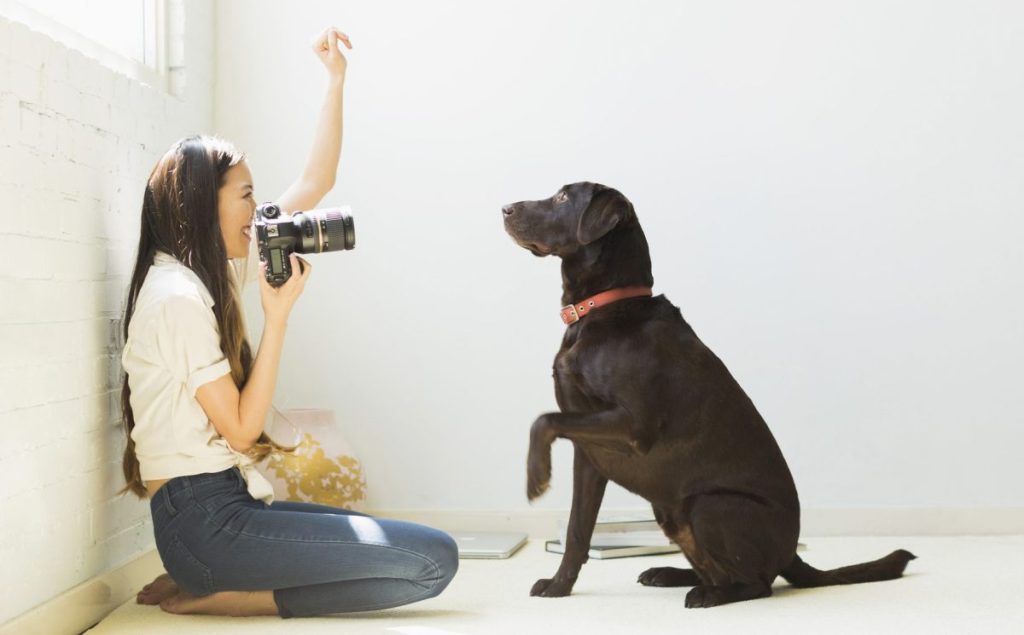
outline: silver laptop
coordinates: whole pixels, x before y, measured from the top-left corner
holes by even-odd
[[[449,531],[448,533],[457,542],[459,558],[503,559],[509,557],[524,545],[527,541],[527,534],[522,532],[466,531]]]

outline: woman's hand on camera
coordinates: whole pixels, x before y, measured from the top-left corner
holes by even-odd
[[[266,281],[266,263],[261,261],[260,270],[260,286],[261,300],[266,322],[272,322],[281,325],[285,325],[294,303],[302,293],[305,285],[311,273],[311,264],[293,252],[290,256],[292,274],[286,282],[280,286],[275,288]]]
[[[342,42],[348,49],[352,48],[351,42],[346,34],[332,27],[324,30],[312,43],[313,51],[324,65],[332,78],[344,79],[347,66],[347,60],[340,50],[337,42]]]

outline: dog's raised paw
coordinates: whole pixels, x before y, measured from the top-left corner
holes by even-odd
[[[536,451],[532,448],[528,457],[527,464],[527,493],[528,499],[532,501],[546,492],[550,485],[551,473],[551,468],[550,445],[540,450]]]
[[[535,482],[531,479],[528,479],[527,490],[527,496],[529,501],[532,501],[538,498],[542,495],[550,488],[550,481],[539,482]]]

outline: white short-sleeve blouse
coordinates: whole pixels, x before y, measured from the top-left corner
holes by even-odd
[[[251,458],[234,450],[216,430],[195,397],[198,387],[230,373],[230,366],[220,347],[220,334],[213,310],[214,300],[202,282],[193,271],[167,253],[158,251],[139,292],[122,355],[122,366],[127,373],[135,425],[131,433],[143,481],[149,481],[223,470],[238,465],[252,497],[270,503],[273,499],[272,487],[254,467]],[[251,281],[258,272],[258,260],[252,252],[249,257],[232,261],[232,268],[241,282]]]

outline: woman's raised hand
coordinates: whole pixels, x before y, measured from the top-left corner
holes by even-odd
[[[332,27],[324,30],[312,43],[313,51],[324,65],[332,77],[344,78],[347,67],[347,60],[340,50],[338,42],[342,42],[348,49],[352,48],[351,42],[346,34]]]
[[[308,261],[299,257],[296,253],[292,252],[290,258],[292,274],[286,282],[280,286],[275,288],[266,281],[266,262],[260,262],[260,288],[261,300],[266,322],[283,326],[287,323],[288,317],[295,302],[302,293],[305,285],[311,273],[311,266]]]

